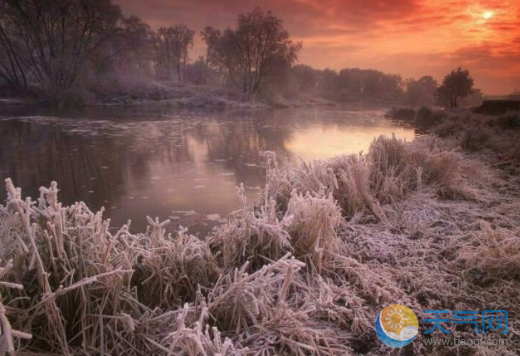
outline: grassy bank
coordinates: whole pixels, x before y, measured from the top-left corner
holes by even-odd
[[[413,310],[422,322],[427,309],[471,310],[500,309],[509,310],[509,334],[489,333],[494,338],[519,339],[520,244],[520,209],[518,128],[505,119],[461,115],[438,121],[433,129],[438,135],[426,135],[409,144],[388,136],[375,139],[367,155],[351,155],[305,164],[301,168],[279,169],[274,153],[265,153],[268,180],[257,207],[248,209],[242,188],[236,188],[244,209],[228,217],[227,223],[201,241],[181,228],[176,235],[167,235],[163,227],[170,222],[149,219],[149,228],[141,234],[130,233],[129,224],[117,229],[81,202],[64,208],[59,202],[57,184],[44,188],[36,201],[24,197],[9,179],[5,181],[9,200],[0,208],[0,353],[18,351],[55,354],[168,355],[292,355],[415,354],[514,355],[520,351],[519,345],[484,348],[460,345],[456,347],[425,345],[423,332],[432,325],[422,323],[416,340],[402,350],[389,349],[378,340],[374,328],[377,313],[390,304],[404,304]],[[446,324],[450,338],[477,338],[471,325]]]

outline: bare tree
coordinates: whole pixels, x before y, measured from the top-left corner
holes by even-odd
[[[13,35],[13,31],[15,26],[12,20],[8,15],[8,4],[4,1],[0,1],[0,76],[13,91],[21,93],[26,91],[28,84],[25,68],[22,45],[20,40]]]
[[[154,40],[156,69],[156,73],[159,77],[163,77],[167,79],[171,79],[171,75],[174,61],[173,60],[174,57],[173,52],[173,41],[171,32],[171,28],[160,27],[154,36]]]
[[[152,54],[153,46],[153,34],[148,24],[144,23],[139,17],[132,16],[122,20],[121,26],[122,30],[122,36],[118,36],[115,41],[115,45],[118,47],[116,52],[120,61],[126,66],[133,66],[142,73],[149,73],[153,58]]]
[[[211,69],[220,70],[219,53],[219,42],[222,35],[221,31],[210,26],[206,26],[201,32],[200,35],[202,39],[206,44],[206,48],[205,65],[206,69],[205,73],[209,73]],[[202,82],[206,83],[207,79],[205,75]]]
[[[0,0],[2,12],[0,22],[0,46],[5,50],[4,55],[0,56],[0,75],[15,86],[25,86],[29,77],[39,83],[47,92],[56,94],[63,90],[71,87],[75,82],[79,73],[91,55],[117,33],[118,29],[117,24],[122,17],[119,7],[112,4],[110,0]]]
[[[220,66],[226,69],[230,80],[248,94],[257,94],[264,83],[273,76],[282,60],[290,65],[296,61],[298,53],[301,47],[301,43],[295,43],[291,40],[288,32],[284,29],[283,22],[270,12],[265,12],[257,8],[251,12],[239,15],[237,27],[234,31],[228,28],[221,34],[217,32],[211,32],[215,37],[210,43],[216,45],[209,51],[214,51],[211,55]]]
[[[182,73],[185,72],[186,64],[188,59],[189,49],[193,46],[194,32],[185,25],[181,24],[166,28],[163,27],[158,30],[156,37],[156,48],[157,64],[163,75],[170,79],[174,69],[177,72],[178,80],[183,81]]]

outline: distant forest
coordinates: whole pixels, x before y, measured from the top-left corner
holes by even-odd
[[[121,87],[128,82],[148,83],[152,81],[183,84],[233,87],[249,96],[264,98],[279,96],[286,98],[303,97],[319,97],[342,103],[368,100],[406,104],[414,106],[431,106],[437,103],[453,106],[453,99],[443,100],[439,97],[441,85],[431,76],[414,79],[403,79],[400,75],[384,73],[378,70],[349,68],[338,71],[329,69],[321,70],[297,63],[302,44],[293,41],[279,18],[258,8],[249,13],[239,14],[235,27],[222,30],[207,26],[198,33],[186,24],[175,24],[155,30],[136,16],[124,17],[120,8],[108,0],[0,0],[0,85],[2,96],[36,97],[59,101],[91,93],[106,93]],[[455,105],[477,105],[483,96],[480,90],[473,88],[473,80],[469,91],[455,99]],[[190,57],[196,35],[206,44],[205,55],[195,58]]]

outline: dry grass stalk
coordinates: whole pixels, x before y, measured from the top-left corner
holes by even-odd
[[[26,340],[31,340],[32,336],[31,334],[21,331],[13,329],[7,317],[7,309],[2,302],[2,294],[0,289],[0,355],[8,354],[8,355],[12,356],[16,355],[16,346],[15,348],[16,341],[21,339]],[[2,267],[0,267],[0,287],[23,290],[23,285],[20,284],[3,281],[3,277],[13,268],[13,263],[11,259]],[[0,264],[3,262],[0,258]]]

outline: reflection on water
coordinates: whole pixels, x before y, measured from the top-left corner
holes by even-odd
[[[34,197],[38,196],[38,187],[55,179],[59,183],[61,200],[67,204],[83,199],[93,210],[104,206],[117,227],[131,218],[134,232],[145,227],[145,216],[174,219],[174,225],[189,226],[191,231],[204,232],[239,206],[234,187],[243,182],[250,201],[254,201],[264,182],[264,174],[259,156],[260,151],[273,150],[285,164],[367,150],[374,137],[394,134],[398,137],[413,140],[413,131],[399,126],[382,118],[382,111],[347,111],[320,108],[267,111],[213,113],[123,109],[119,108],[67,113],[54,113],[32,110],[29,117],[26,112],[8,113],[0,108],[0,178],[11,177],[24,192]],[[0,199],[5,199],[5,192],[1,190]]]

